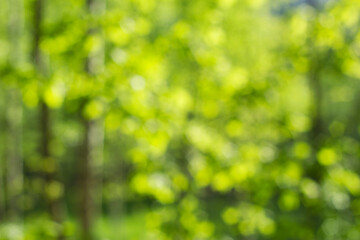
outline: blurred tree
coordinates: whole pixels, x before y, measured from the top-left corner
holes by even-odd
[[[46,93],[44,90],[47,85],[47,76],[46,65],[40,45],[43,40],[44,36],[43,24],[44,18],[44,8],[45,0],[35,0],[33,3],[33,38],[32,59],[41,90],[42,90],[39,105],[38,122],[40,135],[39,150],[42,163],[41,170],[41,174],[44,179],[42,197],[45,200],[49,215],[52,220],[57,223],[61,223],[62,219],[62,211],[60,203],[59,186],[59,182],[55,179],[58,171],[57,163],[52,153],[51,144],[54,142],[52,128],[52,124],[53,124],[51,111],[46,100]],[[58,239],[64,239],[60,229],[59,228],[56,235]]]
[[[81,184],[81,200],[80,204],[81,210],[82,239],[87,240],[93,239],[93,227],[96,211],[101,215],[101,197],[96,197],[96,192],[102,190],[99,188],[101,181],[101,168],[103,156],[103,146],[104,136],[103,123],[101,117],[102,112],[96,113],[101,103],[93,92],[88,92],[94,99],[89,98],[89,96],[85,96],[80,110],[82,114],[82,123],[84,131],[82,150],[82,155],[80,168]],[[102,32],[97,25],[99,24],[99,19],[104,13],[106,5],[106,1],[86,0],[86,12],[91,20],[88,24],[88,28],[86,34],[86,40],[89,44],[85,61],[85,70],[87,81],[97,81],[96,76],[103,71],[104,51],[101,37]]]
[[[23,8],[25,4],[20,0],[19,1],[7,2],[8,10],[7,34],[10,41],[9,48],[8,67],[11,74],[7,76],[6,80],[9,84],[6,88],[5,98],[7,99],[9,104],[4,106],[5,123],[4,128],[4,133],[5,137],[4,141],[5,145],[4,150],[4,189],[5,201],[7,220],[12,221],[17,220],[22,218],[22,202],[21,195],[23,186],[22,159],[22,111],[21,94],[19,90],[19,84],[16,79],[17,71],[23,62],[22,41],[24,14]]]

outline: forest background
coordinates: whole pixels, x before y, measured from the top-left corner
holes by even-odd
[[[360,239],[360,126],[360,1],[348,0],[81,0],[0,0],[0,240],[125,239],[157,239],[161,240],[206,239],[222,240],[243,239],[309,240],[314,239]]]

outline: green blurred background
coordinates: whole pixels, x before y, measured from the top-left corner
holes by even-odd
[[[0,0],[0,240],[76,240],[198,240],[273,239],[280,240],[345,239],[360,240],[360,108],[360,2],[356,0],[61,0]]]

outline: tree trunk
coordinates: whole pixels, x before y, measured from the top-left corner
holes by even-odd
[[[4,171],[4,192],[6,207],[6,211],[5,211],[8,221],[17,221],[22,219],[22,204],[23,176],[22,147],[21,141],[22,137],[22,109],[21,92],[15,87],[8,87],[5,94],[7,103],[4,107],[5,120],[4,127],[5,138],[4,147],[5,154]],[[23,61],[21,39],[23,31],[24,19],[24,5],[22,0],[16,0],[12,1],[8,1],[8,24],[7,28],[8,38],[10,45],[10,52],[8,56],[8,61],[11,66],[11,68],[16,70]]]
[[[52,187],[51,184],[55,182],[55,178],[57,169],[55,161],[52,157],[50,146],[52,140],[51,119],[51,112],[49,108],[43,99],[40,102],[39,116],[40,132],[40,152],[42,159],[44,168],[43,173],[44,178],[45,182],[44,191],[44,199],[47,205],[48,211],[51,218],[54,222],[61,223],[62,219],[61,214],[60,200],[56,197],[50,195],[48,189]],[[40,42],[43,36],[42,33],[41,24],[43,20],[43,10],[44,0],[35,0],[34,3],[34,30],[33,28],[34,34],[33,36],[34,40],[33,51],[33,62],[38,73],[44,75],[44,66],[42,56],[40,49]],[[63,239],[62,233],[59,232],[57,239]]]
[[[101,176],[103,157],[104,130],[102,118],[94,119],[88,119],[84,115],[82,122],[84,132],[82,148],[82,154],[80,174],[81,178],[80,186],[81,188],[81,209],[80,218],[82,229],[82,240],[89,240],[94,239],[92,229],[94,222],[95,216],[101,214],[101,197],[102,199],[101,185],[102,181]],[[95,52],[90,52],[85,61],[85,72],[89,75],[96,75],[103,68],[104,56],[103,48]],[[86,9],[89,15],[93,15],[102,14],[105,10],[106,0],[86,0]],[[87,37],[97,33],[100,29],[88,28]],[[90,99],[86,99],[83,105],[84,108]]]
[[[0,153],[1,151],[0,160],[0,223],[6,220],[6,186],[5,175],[6,171],[5,166],[6,168],[6,155],[5,146],[6,138],[7,137],[2,134],[0,136]],[[1,115],[0,122],[0,131],[5,133],[5,115],[4,117],[2,113]],[[1,84],[0,86],[0,90],[1,100],[5,100],[5,90],[4,92]],[[0,111],[1,113],[5,112],[5,104],[2,103],[5,101],[1,101],[0,104]]]
[[[90,140],[90,133],[92,122],[84,118],[83,122],[84,130],[84,134],[81,164],[81,185],[80,183],[81,189],[81,213],[80,218],[81,216],[82,238],[84,240],[88,240],[92,239],[92,232],[91,232],[93,216],[93,206],[92,185],[93,175],[91,163],[90,152],[91,147]]]
[[[5,181],[6,185],[5,189],[5,193],[7,205],[7,217],[9,221],[20,220],[22,217],[21,199],[23,186],[23,166],[21,152],[22,126],[22,114],[21,93],[16,89],[7,89],[7,95],[8,104],[6,107],[6,135],[5,148],[6,154],[5,177]]]
[[[324,63],[324,58],[322,54],[313,41],[315,34],[315,29],[310,29],[308,35],[308,39],[309,43],[308,47],[309,57],[308,82],[309,88],[311,94],[313,107],[310,112],[311,120],[311,127],[308,133],[308,141],[311,146],[311,156],[310,160],[309,165],[306,170],[308,176],[319,184],[323,180],[324,168],[318,163],[317,158],[317,153],[321,148],[324,135],[324,128],[325,130],[323,115],[323,86],[321,76],[321,67]],[[308,221],[310,225],[316,229],[320,227],[323,220],[317,216],[311,207],[306,208]]]

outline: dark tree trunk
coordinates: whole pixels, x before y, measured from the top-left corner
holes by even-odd
[[[55,180],[56,172],[57,170],[55,161],[52,157],[50,146],[52,140],[51,119],[51,112],[45,101],[42,98],[40,101],[39,118],[40,138],[40,153],[42,158],[44,169],[43,174],[45,182],[44,191],[44,198],[47,205],[48,212],[54,222],[61,223],[62,219],[61,214],[60,200],[56,197],[50,196],[46,189],[51,187],[51,185]],[[34,38],[33,47],[33,61],[36,69],[39,74],[44,74],[44,69],[42,55],[40,49],[40,42],[43,36],[41,26],[43,19],[43,10],[44,0],[35,0],[33,8],[34,12],[34,19],[33,40]],[[58,232],[58,240],[63,239],[62,233]]]
[[[33,8],[34,12],[34,19],[33,40],[34,38],[33,45],[33,56],[34,64],[38,71],[41,69],[41,65],[40,40],[42,35],[41,28],[41,24],[43,16],[43,0],[35,0]]]
[[[315,29],[310,29],[308,37],[308,51],[309,55],[308,84],[312,99],[312,108],[310,112],[311,122],[311,127],[308,133],[308,141],[311,146],[311,156],[309,159],[308,165],[306,169],[307,176],[318,183],[319,183],[323,180],[324,168],[317,160],[317,154],[322,146],[325,133],[325,129],[323,115],[323,87],[321,75],[321,67],[324,63],[323,53],[319,50],[313,41],[315,34]],[[317,216],[316,213],[312,207],[306,208],[308,221],[315,229],[321,227],[322,219]]]
[[[84,240],[88,240],[92,239],[92,231],[94,208],[94,203],[92,191],[93,183],[93,177],[94,179],[92,168],[90,150],[91,152],[91,144],[90,133],[93,122],[83,118],[84,134],[81,161],[81,185],[80,183],[81,189],[81,213],[82,239]]]

